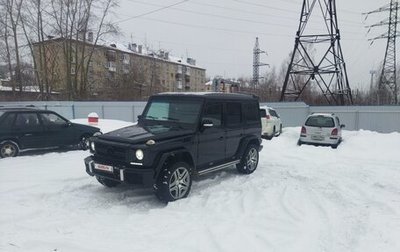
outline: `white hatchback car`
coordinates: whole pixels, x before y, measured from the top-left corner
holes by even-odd
[[[279,136],[282,132],[282,122],[279,115],[278,114],[273,108],[265,106],[261,106],[260,108],[260,112],[262,125],[262,137],[270,139],[275,136]]]
[[[346,127],[342,123],[341,125],[338,117],[334,114],[324,113],[315,113],[308,116],[305,123],[302,127],[300,137],[298,141],[298,146],[304,143],[308,144],[321,145],[328,145],[335,149],[339,145],[342,140],[342,128]]]

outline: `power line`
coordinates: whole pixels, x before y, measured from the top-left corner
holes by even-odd
[[[239,30],[223,28],[219,28],[210,26],[198,25],[183,23],[175,22],[166,20],[151,18],[147,18],[145,17],[141,19],[143,19],[151,21],[165,23],[183,26],[194,28],[206,29],[208,30],[212,29],[213,30],[229,32],[236,33],[250,34],[254,35],[255,34],[259,34],[274,37],[290,37],[290,35],[285,34],[267,33],[255,31],[254,32],[246,30]]]
[[[176,6],[189,1],[190,0],[184,0],[170,5],[164,6],[160,8],[144,13],[141,14],[136,16],[130,17],[126,19],[120,20],[113,23],[119,23],[127,21],[133,19],[138,18],[163,10]]]
[[[200,15],[221,18],[225,19],[241,21],[246,22],[262,24],[266,24],[278,26],[283,26],[282,23],[275,23],[258,21],[249,19],[245,19],[236,17],[219,15],[207,12],[207,13],[196,11],[179,8],[171,8],[171,9],[180,11],[188,13],[192,13]],[[204,3],[200,3],[191,1],[190,3],[193,4],[203,6],[207,6],[215,8],[219,8],[225,10],[229,10],[242,13],[248,13],[254,15],[259,15],[265,17],[266,13],[253,12],[240,9],[236,9],[231,7],[227,7],[218,5]],[[155,6],[160,7],[162,5],[145,2],[141,1],[133,0],[128,0],[131,2],[137,3],[150,6]],[[281,19],[293,20],[293,16],[289,17],[280,15],[268,14],[268,17],[275,17]],[[349,21],[341,19],[347,23],[352,23],[352,25],[348,24],[349,26],[358,27],[362,24],[359,22]],[[291,11],[284,9],[277,8],[280,10],[287,12],[291,12]]]
[[[276,26],[292,28],[292,26],[290,25],[279,23],[274,23],[268,22],[258,21],[247,19],[239,18],[228,16],[214,14],[201,12],[178,8],[172,8],[171,6],[171,9],[187,13],[192,13],[194,14],[206,16],[213,17],[230,20],[253,23],[260,24]],[[133,2],[145,5],[151,6],[155,6],[160,7],[160,5],[139,1],[134,0],[130,0],[128,1]],[[359,33],[354,31],[355,32],[351,32],[352,34],[357,33]],[[135,16],[134,18],[138,17],[139,16]],[[309,29],[312,30],[312,29],[313,28]],[[126,20],[128,19],[123,19]],[[116,21],[119,22],[121,21]]]

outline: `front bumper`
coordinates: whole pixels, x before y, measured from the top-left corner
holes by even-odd
[[[155,173],[154,169],[148,168],[136,168],[128,166],[122,166],[120,165],[116,166],[112,164],[103,161],[99,162],[100,161],[95,160],[93,156],[90,156],[86,158],[85,157],[84,161],[87,173],[91,176],[96,176],[101,177],[122,183],[143,185],[146,186],[153,186],[155,182]],[[111,166],[113,167],[112,172],[95,169],[95,164],[99,164]]]

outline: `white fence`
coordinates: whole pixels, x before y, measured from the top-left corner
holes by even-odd
[[[309,106],[299,101],[294,103],[262,103],[262,105],[267,105],[275,108],[280,115],[285,126],[299,126],[303,124],[307,115],[314,112],[330,112],[338,115],[342,123],[346,125],[346,130],[357,130],[361,129],[375,131],[383,133],[396,132],[400,132],[400,106]],[[86,118],[89,113],[96,112],[101,118],[108,119],[115,119],[134,122],[142,112],[146,103],[144,102],[78,102],[58,101],[56,102],[0,102],[0,106],[22,106],[33,105],[37,107],[55,111],[60,114],[69,119],[82,118]]]

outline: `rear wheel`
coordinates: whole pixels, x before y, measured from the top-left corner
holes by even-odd
[[[299,139],[297,143],[298,146],[301,146],[303,144],[301,140]]]
[[[237,170],[241,173],[245,174],[249,174],[253,173],[256,169],[258,164],[259,159],[259,155],[257,146],[253,144],[250,144],[247,148],[242,158],[240,163],[236,165]]]
[[[120,184],[119,182],[115,181],[105,178],[97,176],[96,177],[96,178],[100,184],[104,185],[105,186],[110,188],[115,187]]]
[[[184,162],[178,162],[170,166],[166,166],[160,174],[157,183],[157,188],[155,192],[156,196],[162,201],[167,202],[178,200],[187,197],[190,191],[192,183],[190,168],[188,164]]]
[[[17,144],[13,142],[9,141],[6,141],[0,145],[0,157],[2,158],[13,157],[17,156],[19,152],[19,148]]]
[[[282,131],[282,126],[281,124],[279,130],[274,132],[275,133],[274,136],[276,137],[280,135]]]

